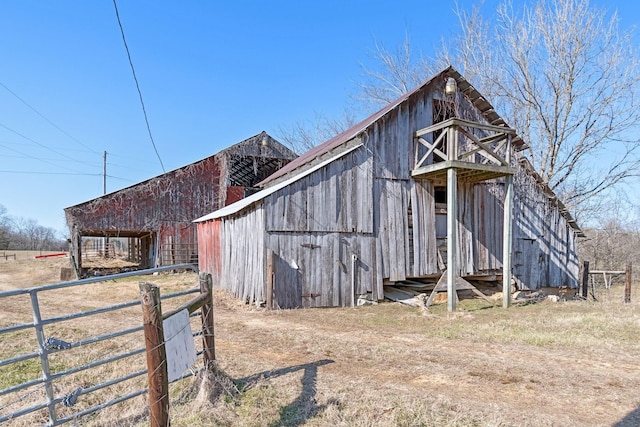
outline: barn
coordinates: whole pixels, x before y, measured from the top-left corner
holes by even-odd
[[[295,154],[265,132],[261,132],[214,155],[134,185],[65,209],[66,221],[69,229],[71,254],[77,276],[81,276],[87,271],[83,266],[83,255],[95,246],[95,241],[110,242],[101,247],[102,255],[108,256],[116,243],[126,248],[128,259],[143,268],[194,262],[197,256],[197,237],[193,219],[241,199],[259,190],[255,185],[295,158]]]
[[[576,287],[579,268],[575,240],[582,232],[570,214],[521,153],[527,145],[501,118],[486,99],[451,66],[416,89],[337,136],[307,152],[261,182],[262,191],[197,219],[199,268],[213,275],[215,284],[242,299],[281,308],[351,306],[360,302],[383,300],[386,285],[437,282],[436,290],[447,290],[449,310],[455,309],[458,289],[475,289],[477,281],[498,281],[505,291],[503,304],[507,306],[513,284],[522,289],[535,289],[545,286]]]

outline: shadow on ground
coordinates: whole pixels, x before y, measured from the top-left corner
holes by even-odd
[[[612,427],[636,427],[640,426],[640,406],[634,410],[630,412],[623,418],[619,421],[612,425]]]
[[[250,388],[259,381],[265,379],[273,378],[297,372],[303,369],[302,386],[302,390],[298,397],[288,405],[280,409],[280,418],[271,423],[269,427],[284,426],[299,426],[305,423],[309,419],[314,417],[325,409],[327,405],[317,405],[316,398],[317,368],[335,362],[329,359],[324,359],[315,362],[304,364],[262,372],[248,377],[242,378],[236,381],[244,389]]]

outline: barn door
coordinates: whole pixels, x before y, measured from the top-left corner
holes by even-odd
[[[275,253],[273,257],[274,281],[274,300],[276,308],[284,309],[303,308],[302,295],[303,279],[301,270],[296,260],[291,259],[289,260],[284,259]]]
[[[539,281],[542,261],[543,257],[540,256],[539,246],[535,238],[519,237],[514,240],[513,269],[513,274],[517,281],[520,288],[527,290],[536,290],[540,285]]]

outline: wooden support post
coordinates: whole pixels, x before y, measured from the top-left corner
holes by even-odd
[[[626,265],[625,278],[626,278],[625,285],[625,291],[624,302],[626,303],[630,303],[631,301],[631,295],[632,273],[632,264],[630,263]]]
[[[507,309],[510,305],[511,299],[511,285],[512,243],[512,223],[513,195],[513,176],[508,174],[505,178],[505,196],[503,216],[503,307]]]
[[[269,310],[273,309],[273,302],[274,280],[274,254],[272,250],[268,248],[267,253],[267,279],[266,302],[266,308]]]
[[[582,288],[582,297],[586,300],[588,295],[589,275],[589,261],[585,261],[583,262],[582,271],[582,284],[581,282]]]
[[[454,167],[447,170],[447,272],[447,307],[450,312],[456,310],[456,301],[457,297],[456,284],[456,278],[458,269],[457,262],[457,253],[458,249],[457,240],[457,171]]]
[[[356,282],[357,278],[356,271],[358,258],[356,254],[352,254],[351,273],[351,307],[355,307],[356,305],[355,292],[356,294]]]
[[[167,427],[169,423],[169,414],[168,375],[166,357],[159,287],[150,283],[139,283],[143,316],[143,326],[145,339],[150,410],[150,427]]]
[[[213,303],[212,280],[211,274],[205,273],[200,273],[199,279],[200,285],[200,290],[201,294],[208,294],[207,298],[203,303],[201,309],[201,316],[203,336],[204,363],[205,369],[209,369],[214,365],[215,357],[215,344],[214,321],[214,308]]]

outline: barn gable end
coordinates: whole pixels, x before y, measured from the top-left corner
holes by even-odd
[[[295,154],[263,131],[214,155],[140,183],[65,209],[65,213],[71,237],[71,249],[77,273],[84,274],[83,261],[91,246],[99,242],[104,255],[109,256],[110,249],[106,242],[113,248],[117,242],[121,249],[125,247],[127,257],[141,268],[197,262],[197,235],[192,219],[237,201],[258,191],[256,184],[295,158]]]
[[[539,180],[524,158],[510,154],[525,147],[524,142],[511,130],[477,91],[454,68],[448,68],[421,86],[334,138],[302,155],[260,183],[263,190],[244,200],[196,220],[201,246],[200,268],[213,274],[219,288],[231,290],[236,296],[251,302],[267,302],[280,308],[347,306],[366,300],[377,301],[384,298],[384,286],[395,282],[437,280],[446,269],[448,240],[446,186],[446,168],[461,168],[455,204],[456,242],[457,248],[453,271],[457,277],[495,279],[504,273],[503,230],[505,182],[514,182],[512,272],[519,287],[533,289],[543,286],[575,286],[578,272],[575,239],[580,230],[563,207],[549,197],[550,190]],[[455,97],[446,97],[444,89],[447,78],[458,82]],[[451,155],[438,142],[456,140],[465,162],[456,161],[458,146],[448,145]],[[267,298],[267,282],[273,281],[273,298]],[[489,151],[470,150],[476,140]],[[457,131],[461,139],[453,139]]]

